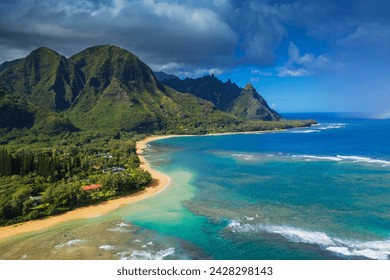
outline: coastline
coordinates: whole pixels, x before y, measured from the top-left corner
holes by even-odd
[[[140,167],[151,174],[153,179],[152,183],[142,191],[116,199],[102,202],[94,205],[78,208],[59,215],[51,216],[41,219],[29,221],[4,227],[0,227],[0,241],[21,234],[40,230],[48,228],[64,222],[80,219],[94,218],[108,213],[118,208],[134,203],[152,196],[166,189],[170,183],[170,177],[151,168],[142,155],[143,151],[149,142],[164,138],[175,137],[176,135],[165,136],[152,136],[136,142],[136,151],[140,161]]]
[[[148,198],[165,190],[170,184],[171,178],[168,176],[151,168],[142,155],[143,151],[146,147],[148,143],[157,140],[175,137],[213,136],[243,134],[259,134],[285,131],[285,129],[279,129],[277,130],[249,131],[250,132],[236,132],[216,133],[200,135],[164,135],[150,136],[136,142],[136,152],[140,160],[140,168],[147,171],[152,175],[153,181],[148,187],[141,191],[133,194],[116,199],[106,201],[93,205],[79,208],[60,214],[36,220],[32,220],[4,227],[0,227],[0,242],[8,238],[25,233],[42,230],[59,224],[64,222],[81,219],[85,219],[97,217],[106,214],[126,205]]]

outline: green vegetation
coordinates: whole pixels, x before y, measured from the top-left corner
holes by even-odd
[[[149,173],[138,168],[139,160],[135,152],[135,140],[110,139],[109,136],[94,140],[88,135],[81,133],[77,136],[73,135],[67,139],[61,141],[57,140],[52,143],[37,143],[31,147],[21,144],[10,144],[0,149],[0,225],[4,225],[33,219],[70,210],[76,207],[114,198],[126,194],[141,190],[150,183],[152,178]],[[81,187],[98,183],[102,185],[100,189],[84,191]]]
[[[242,90],[230,82],[224,84],[214,77],[204,78],[203,84],[198,87],[199,95],[181,93],[157,81],[151,69],[130,52],[114,46],[97,46],[85,50],[67,59],[54,51],[43,47],[32,52],[25,58],[0,65],[0,225],[10,224],[66,211],[82,205],[87,205],[141,190],[152,180],[149,173],[139,169],[139,160],[135,152],[135,141],[151,134],[198,134],[281,129],[302,126],[310,126],[315,121],[293,121],[279,120],[278,114],[270,109],[253,87]],[[92,190],[83,190],[83,185],[100,184],[100,188]]]
[[[224,83],[215,77],[214,75],[201,77],[196,79],[187,78],[183,80],[171,75],[168,75],[162,72],[158,72],[158,76],[164,84],[171,87],[180,92],[186,92],[211,102],[220,110],[228,113],[245,120],[258,120],[277,121],[282,117],[275,111],[270,108],[267,103],[249,83],[243,90],[234,83],[229,80]]]
[[[229,108],[229,112],[234,115],[244,118],[248,120],[263,120],[267,121],[278,120],[281,118],[280,115],[270,108],[264,99],[259,95],[255,89],[251,84],[247,84],[239,96],[232,101]]]

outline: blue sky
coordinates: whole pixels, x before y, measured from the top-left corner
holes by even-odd
[[[69,56],[89,46],[100,44],[118,45],[136,54],[156,71],[162,71],[182,77],[197,77],[213,73],[224,81],[229,78],[240,86],[251,82],[275,109],[282,112],[319,111],[331,111],[372,112],[373,117],[390,117],[390,19],[388,15],[390,4],[387,0],[324,0],[209,0],[169,1],[147,0],[51,0],[45,1],[23,0],[1,0],[0,5],[0,62],[25,56],[37,47],[46,46],[64,55]]]

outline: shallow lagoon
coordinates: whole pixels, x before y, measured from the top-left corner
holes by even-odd
[[[388,259],[390,254],[390,150],[387,141],[390,137],[390,121],[353,119],[332,115],[309,116],[320,120],[318,126],[275,133],[171,138],[152,142],[144,155],[152,166],[171,176],[172,182],[170,188],[155,196],[120,209],[100,218],[71,222],[37,233],[16,237],[0,244],[0,258],[13,259],[248,259]]]

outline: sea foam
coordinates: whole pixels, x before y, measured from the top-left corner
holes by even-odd
[[[296,159],[313,160],[319,160],[336,161],[341,161],[343,160],[337,157],[329,156],[324,156],[306,155],[292,155],[291,157]]]
[[[363,257],[371,259],[377,259],[384,260],[389,259],[390,253],[390,240],[366,241],[349,240],[332,237],[323,232],[306,230],[289,226],[261,225],[242,224],[238,221],[233,219],[227,227],[232,233],[259,233],[263,232],[280,235],[292,242],[316,245],[328,251],[335,253],[339,255],[350,256]]]
[[[132,225],[128,224],[122,222],[118,224],[116,224],[116,226],[121,227],[132,227],[130,226]]]
[[[332,161],[346,163],[357,163],[364,164],[379,165],[383,167],[385,167],[390,166],[390,161],[385,160],[359,156],[351,155],[342,155],[330,156],[308,155],[288,155],[287,157],[298,160],[313,161]]]
[[[109,250],[114,250],[117,248],[115,246],[111,245],[101,245],[99,248],[99,249],[108,251]]]
[[[237,153],[233,153],[232,156],[233,156],[240,159],[247,160],[251,160],[255,159],[255,155],[253,154],[249,154]]]
[[[119,255],[121,260],[162,260],[171,255],[175,253],[175,249],[174,247],[170,247],[170,248],[160,250],[155,252],[151,251],[141,250],[135,250],[130,253],[131,252],[122,252],[116,254]]]
[[[113,232],[126,233],[132,232],[131,231],[130,229],[126,229],[126,227],[122,226],[117,226],[119,227],[109,228],[106,230]]]
[[[384,166],[390,166],[390,161],[383,160],[366,157],[356,156],[347,156],[337,155],[337,158],[339,158],[346,161],[350,161],[356,163],[363,163],[378,164]]]
[[[61,248],[75,245],[85,242],[84,240],[80,239],[73,239],[75,240],[71,240],[65,243],[54,246],[54,247],[58,249],[59,248]]]
[[[320,123],[317,128],[321,130],[334,129],[338,129],[346,127],[347,124],[345,123]]]
[[[321,131],[317,130],[313,130],[307,129],[309,130],[293,130],[288,133],[299,134],[313,133],[317,133]]]
[[[299,129],[293,130],[289,130],[288,133],[298,134],[313,133],[318,133],[324,130],[334,129],[338,129],[346,127],[347,124],[345,123],[320,123],[317,125],[313,126],[309,128]]]

